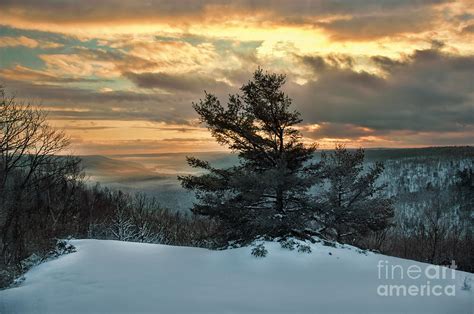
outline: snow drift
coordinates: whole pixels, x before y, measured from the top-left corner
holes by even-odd
[[[308,254],[281,248],[279,243],[267,242],[268,257],[256,258],[250,255],[251,247],[217,251],[195,248],[113,241],[91,240],[75,240],[70,242],[77,247],[77,252],[37,266],[29,271],[24,282],[19,287],[0,291],[0,313],[247,313],[474,313],[473,292],[462,288],[464,279],[471,274],[456,271],[454,280],[449,269],[447,279],[429,279],[431,286],[454,286],[456,295],[381,296],[380,284],[425,286],[428,280],[424,275],[417,279],[399,278],[401,270],[405,271],[411,266],[426,270],[426,264],[361,251],[353,247],[337,247],[325,246],[320,243],[311,244],[312,253]],[[397,265],[395,279],[386,277],[384,266]]]

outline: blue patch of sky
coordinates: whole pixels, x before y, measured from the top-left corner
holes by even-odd
[[[31,68],[35,69],[39,69],[44,66],[44,62],[38,57],[38,53],[37,49],[33,49],[21,46],[15,47],[4,47],[0,48],[0,68],[8,68],[12,67],[16,65],[20,65]]]
[[[43,61],[39,56],[41,54],[66,54],[75,52],[75,47],[82,47],[92,49],[100,49],[113,50],[113,48],[101,45],[97,39],[82,41],[73,36],[68,36],[56,33],[31,30],[23,30],[0,25],[0,37],[19,37],[24,36],[39,41],[55,43],[62,46],[51,48],[45,48],[40,46],[33,48],[23,46],[7,47],[0,47],[0,68],[8,68],[16,65],[20,65],[38,70],[44,68],[45,63]]]
[[[26,30],[14,28],[2,25],[0,25],[0,36],[17,37],[23,36],[31,38],[37,40],[42,40],[65,44],[70,41],[74,41],[81,42],[73,37],[67,36],[57,33],[32,30]]]

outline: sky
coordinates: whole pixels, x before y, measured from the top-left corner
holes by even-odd
[[[0,84],[19,99],[39,104],[48,111],[50,124],[65,130],[71,140],[71,152],[75,154],[133,154],[222,150],[200,123],[191,105],[204,96],[204,91],[215,93],[224,104],[228,95],[236,93],[258,67],[287,75],[285,89],[305,121],[299,126],[306,142],[317,142],[321,148],[331,148],[336,143],[344,143],[349,147],[412,147],[474,144],[474,1],[414,0],[401,1],[378,0],[329,1],[315,0],[167,1],[83,0],[1,0],[0,5]]]

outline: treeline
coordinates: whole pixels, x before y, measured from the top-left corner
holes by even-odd
[[[70,144],[65,134],[49,126],[43,111],[0,93],[0,286],[6,286],[17,275],[25,270],[24,261],[33,254],[45,259],[54,247],[56,240],[69,237],[106,239],[207,247],[222,247],[229,243],[247,244],[258,238],[286,240],[293,237],[311,241],[316,237],[357,245],[392,255],[433,263],[447,263],[453,259],[465,270],[473,270],[473,180],[472,169],[459,174],[458,184],[445,192],[456,197],[452,198],[431,187],[428,210],[408,216],[395,215],[394,202],[384,194],[387,185],[377,183],[385,168],[379,162],[366,167],[363,149],[351,151],[339,144],[332,153],[322,153],[320,160],[315,158],[316,145],[304,143],[298,124],[302,122],[299,113],[291,109],[291,100],[281,89],[285,81],[285,75],[269,74],[258,69],[251,80],[241,88],[242,94],[230,95],[227,105],[223,106],[213,94],[207,94],[194,108],[215,139],[235,152],[240,160],[238,164],[224,169],[213,167],[209,162],[192,157],[188,158],[189,165],[201,170],[200,175],[179,176],[183,187],[194,192],[197,199],[189,215],[161,208],[157,201],[140,194],[130,194],[86,184],[79,158],[61,155]],[[449,204],[456,204],[455,215],[450,216],[451,210]]]
[[[182,246],[213,247],[217,244],[213,240],[219,232],[218,224],[214,221],[186,213],[170,210],[162,207],[155,198],[151,198],[141,193],[128,194],[118,190],[111,190],[97,186],[87,191],[88,197],[85,208],[88,212],[85,226],[88,228],[78,236],[89,238],[102,239],[116,239],[114,240],[165,244]]]
[[[188,164],[205,174],[178,177],[183,187],[195,193],[197,201],[191,209],[193,213],[219,220],[225,231],[226,240],[246,244],[260,237],[272,239],[294,237],[312,241],[314,236],[330,238],[343,242],[372,232],[385,230],[394,214],[393,202],[382,194],[386,186],[376,183],[384,168],[380,162],[364,168],[365,153],[362,149],[351,151],[339,144],[332,153],[322,153],[319,161],[315,157],[317,144],[304,142],[299,124],[303,121],[300,114],[292,108],[292,100],[284,93],[285,75],[270,73],[258,69],[248,83],[242,86],[239,93],[230,95],[225,105],[215,95],[209,93],[193,106],[201,121],[208,129],[217,142],[233,151],[238,156],[239,164],[226,168],[216,168],[207,161],[192,157],[188,158]]]
[[[474,272],[474,166],[458,172],[455,183],[442,189],[428,185],[423,191],[415,193],[412,206],[414,210],[410,212],[398,211],[390,227],[379,232],[372,233],[368,236],[353,240],[355,245],[379,251],[385,254],[440,265],[447,265],[454,261],[461,270]]]
[[[24,104],[11,97],[7,97],[1,89],[0,97],[0,287],[8,285],[13,279],[25,270],[25,260],[33,255],[46,259],[54,247],[57,239],[70,237],[108,239],[196,246],[211,246],[209,240],[215,237],[211,235],[218,231],[217,224],[210,220],[163,209],[155,200],[140,194],[132,195],[95,186],[90,188],[85,182],[79,158],[60,155],[67,147],[69,142],[65,134],[49,126],[44,112],[28,104]]]
[[[257,238],[284,239],[290,237],[312,240],[314,236],[356,245],[380,251],[387,254],[438,264],[448,264],[454,259],[464,270],[472,270],[474,265],[472,233],[474,213],[472,170],[466,170],[459,174],[456,186],[426,187],[426,200],[417,200],[430,203],[421,210],[403,217],[394,207],[393,198],[386,197],[387,184],[381,184],[379,179],[385,167],[377,162],[367,166],[364,162],[365,154],[363,150],[350,151],[340,144],[330,153],[322,152],[320,160],[315,159],[316,145],[304,142],[298,126],[302,121],[299,113],[291,108],[291,100],[282,90],[286,76],[265,72],[258,68],[251,80],[242,86],[238,94],[230,95],[225,105],[215,95],[206,93],[204,98],[193,105],[202,122],[218,142],[236,153],[239,159],[239,164],[225,169],[213,167],[208,161],[188,157],[189,166],[203,170],[204,174],[179,177],[183,187],[196,193],[197,201],[192,209],[194,213],[216,219],[222,223],[227,240],[248,243]],[[432,153],[450,155],[451,149],[432,148]],[[468,148],[456,148],[470,157]]]
[[[216,239],[219,231],[218,224],[211,220],[190,214],[175,212],[161,207],[157,201],[142,194],[129,194],[96,186],[90,187],[82,179],[82,170],[78,167],[70,167],[67,172],[57,173],[43,172],[44,179],[28,184],[22,191],[17,186],[7,185],[5,190],[11,192],[2,195],[5,206],[1,208],[2,225],[0,275],[0,288],[9,284],[16,277],[28,269],[26,262],[32,255],[40,259],[48,258],[54,250],[57,239],[80,238],[103,239],[166,244],[182,246],[215,247],[216,243],[211,239]],[[11,174],[13,181],[22,181],[26,174],[23,170]],[[56,160],[62,164],[72,162],[67,157]],[[8,217],[13,217],[13,223],[9,225]]]

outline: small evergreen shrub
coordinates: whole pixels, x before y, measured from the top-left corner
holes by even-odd
[[[308,245],[303,244],[299,244],[298,247],[298,252],[303,253],[307,253],[307,254],[311,253],[311,247]]]
[[[280,240],[281,247],[285,249],[287,249],[291,251],[295,249],[295,247],[297,244],[297,242],[292,239],[285,239],[281,241]]]
[[[13,267],[5,267],[4,265],[4,268],[0,270],[0,290],[4,289],[9,287],[19,275],[18,271]],[[0,265],[0,267],[3,266],[3,265]]]
[[[324,240],[323,241],[323,245],[326,246],[334,247],[334,248],[336,247],[336,243]]]
[[[462,290],[466,291],[470,291],[471,289],[471,278],[466,276],[464,279],[463,284],[461,288]]]
[[[268,252],[266,249],[263,244],[258,244],[252,249],[251,254],[255,257],[259,258],[266,257],[268,253]]]
[[[0,265],[0,275],[0,290],[5,288],[14,287],[20,285],[25,279],[24,275],[27,271],[33,267],[51,259],[58,258],[59,256],[71,253],[76,252],[76,248],[72,245],[68,243],[64,240],[58,240],[54,248],[46,254],[41,254],[39,255],[35,253],[32,254],[28,257],[20,261],[20,268],[15,267],[10,265],[11,266]]]
[[[64,240],[58,240],[56,244],[56,247],[50,252],[49,257],[54,258],[56,258],[62,255],[63,255],[76,252],[76,248],[71,244]]]
[[[37,254],[33,253],[28,257],[20,262],[22,270],[25,272],[29,270],[31,268],[41,263],[43,259],[39,256]]]

